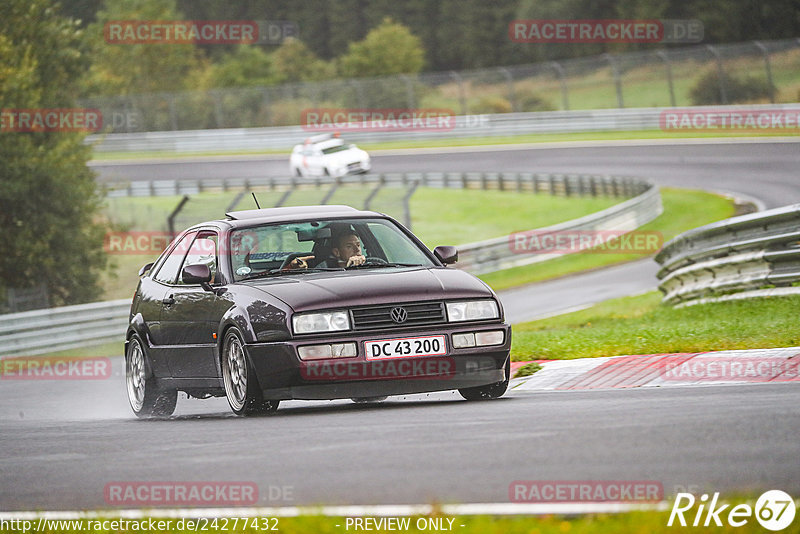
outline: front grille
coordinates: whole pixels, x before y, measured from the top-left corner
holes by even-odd
[[[352,309],[353,324],[354,330],[364,330],[369,329],[432,325],[446,323],[444,304],[440,302],[423,302],[425,303],[398,304]],[[395,322],[392,318],[391,313],[394,308],[404,308],[407,314],[407,319],[401,323]]]

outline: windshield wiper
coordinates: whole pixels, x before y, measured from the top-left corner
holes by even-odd
[[[310,267],[305,269],[275,269],[258,273],[241,278],[239,281],[244,281],[261,278],[272,276],[276,276],[290,274],[299,274],[309,272],[343,271],[343,268]]]
[[[397,263],[389,262],[385,263],[371,262],[367,262],[359,265],[355,265],[345,268],[348,269],[369,268],[378,267],[424,267],[420,264],[404,263]]]

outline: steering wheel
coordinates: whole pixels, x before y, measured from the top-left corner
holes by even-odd
[[[382,265],[387,265],[388,261],[384,260],[383,258],[372,256],[368,256],[366,257],[365,258],[365,263],[368,263],[373,262]]]
[[[313,254],[301,252],[299,253],[293,253],[286,257],[283,261],[278,270],[283,270],[287,268],[290,263],[295,259],[299,257],[313,256]]]

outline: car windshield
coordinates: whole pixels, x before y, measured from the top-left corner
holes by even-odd
[[[423,250],[413,241],[391,220],[376,218],[322,220],[273,224],[238,229],[230,233],[231,266],[235,281],[277,274],[300,274],[322,270],[341,270],[345,268],[356,268],[361,269],[414,266],[430,267],[436,265],[427,252]],[[300,258],[307,267],[282,271],[295,258]],[[350,266],[346,261],[352,256],[364,256],[364,262]]]
[[[328,154],[345,151],[355,147],[351,144],[344,144],[340,145],[329,147],[322,149],[322,153],[327,155]]]

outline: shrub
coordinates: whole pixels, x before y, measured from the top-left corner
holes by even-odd
[[[471,113],[479,114],[510,113],[512,109],[511,103],[505,98],[497,96],[484,96],[479,98],[469,106]]]
[[[735,77],[723,72],[723,79],[725,86],[728,103],[732,104],[768,98],[777,89],[765,80],[753,77]],[[706,105],[723,104],[720,89],[720,81],[718,73],[716,69],[707,72],[699,79],[690,92],[690,97],[693,105]]]

